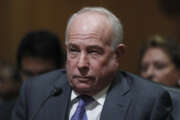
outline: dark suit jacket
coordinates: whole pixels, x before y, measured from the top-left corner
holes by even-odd
[[[118,71],[116,77],[113,82],[108,92],[101,115],[101,120],[164,120],[168,117],[171,110],[171,101],[168,93],[162,88],[157,85],[131,74],[126,72],[122,72]],[[59,70],[54,72],[35,78],[31,80],[27,80],[23,85],[21,92],[21,94],[13,112],[12,120],[30,120],[31,117],[34,116],[33,120],[68,120],[69,107],[71,91],[71,88],[68,82],[65,70]],[[53,91],[60,88],[62,90],[58,93]]]
[[[172,116],[174,120],[180,120],[180,89],[178,88],[176,88],[165,86],[162,87],[164,88],[168,91],[170,95],[172,100],[173,106]]]
[[[0,104],[0,120],[10,120],[11,118],[11,116],[12,110],[15,104],[15,99],[11,99],[13,100],[4,101],[1,103]]]

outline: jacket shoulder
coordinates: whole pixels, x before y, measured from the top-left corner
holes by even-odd
[[[125,77],[129,84],[132,90],[133,91],[139,94],[144,96],[145,97],[149,98],[150,96],[152,99],[153,95],[155,97],[159,96],[159,94],[168,94],[167,89],[166,91],[163,87],[156,83],[150,80],[148,80],[134,74],[127,72],[122,72],[123,76]]]
[[[41,75],[25,81],[23,84],[21,91],[23,92],[26,97],[26,98],[30,103],[28,105],[34,104],[33,106],[29,106],[31,110],[35,109],[42,100],[46,99],[46,97],[50,95],[50,94],[54,89],[54,87],[57,81],[58,81],[58,84],[62,84],[68,81],[64,78],[66,75],[66,71],[64,70],[58,70],[54,71]],[[33,108],[34,106],[35,108]]]

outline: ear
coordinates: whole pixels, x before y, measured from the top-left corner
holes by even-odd
[[[121,56],[125,54],[125,50],[126,48],[125,44],[120,44],[116,47],[115,52],[116,56],[118,60],[119,60]]]

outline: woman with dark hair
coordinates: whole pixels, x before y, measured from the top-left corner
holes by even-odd
[[[145,42],[147,43],[143,44],[143,47],[140,53],[139,67],[140,73],[141,76],[148,79],[156,82],[161,83],[165,85],[174,87],[178,87],[180,86],[179,82],[180,78],[180,48],[179,44],[175,40],[162,37],[163,36],[155,35],[147,41]]]

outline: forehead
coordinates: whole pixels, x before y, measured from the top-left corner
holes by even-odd
[[[148,48],[146,52],[145,53],[144,57],[143,58],[144,61],[148,61],[152,60],[157,61],[170,61],[170,57],[168,55],[162,48],[155,47],[153,48]]]
[[[92,38],[90,37],[97,39],[97,38],[103,40],[104,40],[111,37],[111,34],[112,30],[111,25],[109,21],[105,15],[99,13],[91,12],[85,12],[87,13],[83,13],[74,17],[70,25],[69,24],[68,35],[68,40],[72,38],[73,37],[82,36],[80,37],[89,38],[87,37]]]
[[[105,14],[101,13],[93,12],[87,12],[79,14],[73,18],[72,17],[72,21],[69,29],[79,27],[77,28],[82,28],[83,30],[83,28],[87,30],[88,29],[84,28],[85,26],[89,28],[96,28],[97,26],[100,27],[100,26],[103,27],[103,26],[108,27],[110,26],[110,22]]]
[[[110,44],[108,44],[102,40],[101,41],[101,37],[97,34],[90,33],[92,34],[84,34],[83,36],[81,35],[75,34],[77,35],[70,35],[69,38],[67,46],[70,46],[68,45],[72,46],[74,45],[83,47],[84,45],[84,47],[87,46],[87,47],[94,46],[104,47],[105,46]]]

